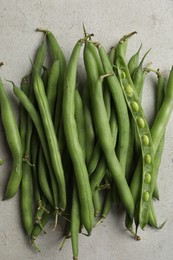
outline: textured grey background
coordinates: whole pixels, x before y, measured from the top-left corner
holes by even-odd
[[[1,79],[12,79],[16,84],[20,83],[21,77],[27,73],[30,67],[29,55],[32,59],[43,35],[34,31],[37,27],[49,28],[56,35],[68,59],[73,46],[82,35],[82,22],[84,22],[88,31],[95,33],[95,38],[104,44],[108,50],[122,35],[135,30],[139,33],[129,41],[128,54],[135,51],[142,41],[143,45],[142,53],[152,47],[148,60],[153,62],[153,67],[158,67],[167,74],[173,62],[173,43],[172,39],[173,17],[173,0],[146,1],[128,0],[119,1],[115,0],[83,1],[75,0],[71,1],[63,0],[59,1],[53,0],[46,1],[32,0],[28,1],[18,0],[0,0],[0,58],[5,64],[0,70]],[[173,115],[167,127],[165,148],[159,174],[160,201],[155,203],[159,223],[167,219],[165,226],[160,232],[147,228],[139,233],[143,239],[139,242],[134,241],[124,229],[124,217],[117,213],[115,207],[103,223],[94,229],[91,237],[80,236],[80,260],[109,260],[113,259],[124,260],[152,259],[163,260],[173,260],[173,137]],[[61,230],[51,232],[51,225],[47,226],[48,234],[41,237],[38,241],[42,250],[39,254],[35,253],[28,242],[22,228],[19,212],[19,194],[14,198],[8,201],[2,202],[5,184],[10,172],[10,160],[9,151],[6,147],[3,130],[0,126],[0,157],[5,159],[5,164],[0,167],[0,259],[4,260],[43,259],[71,259],[71,247],[70,240],[67,241],[62,251],[58,251],[61,240]],[[153,91],[154,77],[150,77],[145,87],[143,103],[148,119],[152,119],[153,111]],[[18,109],[15,98],[10,96],[15,106],[15,112],[17,116]],[[11,86],[5,82],[6,89],[11,93]]]

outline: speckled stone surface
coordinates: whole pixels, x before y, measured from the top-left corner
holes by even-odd
[[[82,24],[84,22],[88,32],[94,33],[97,40],[101,42],[108,49],[113,45],[125,34],[135,30],[139,33],[130,40],[127,57],[136,51],[142,41],[143,45],[141,55],[145,53],[148,49],[152,48],[147,61],[152,61],[154,68],[159,68],[167,74],[173,63],[173,39],[172,35],[173,21],[173,0],[142,1],[130,0],[84,1],[75,0],[71,1],[63,0],[32,0],[28,1],[18,0],[0,0],[0,59],[5,65],[0,70],[0,75],[4,81],[8,79],[13,80],[16,84],[20,84],[21,77],[29,71],[30,67],[29,57],[33,58],[36,50],[42,38],[42,34],[34,32],[37,27],[49,28],[55,34],[68,60],[70,53],[76,41],[83,35]],[[93,230],[91,237],[80,236],[80,248],[79,259],[84,260],[156,260],[173,260],[173,254],[173,114],[167,128],[165,146],[158,182],[160,191],[160,201],[155,203],[159,224],[168,219],[163,229],[158,231],[147,228],[143,231],[138,231],[142,238],[140,242],[134,241],[124,227],[124,215],[117,212],[117,208],[113,208],[107,219]],[[10,153],[4,139],[4,131],[0,123],[0,158],[5,159],[5,164],[0,167],[0,260],[25,260],[34,259],[39,260],[72,259],[71,244],[68,239],[62,251],[59,251],[62,235],[62,229],[52,232],[51,222],[47,227],[47,235],[41,236],[38,240],[42,253],[35,253],[23,231],[19,211],[19,194],[13,199],[6,201],[2,201],[6,182],[10,173],[11,165]],[[143,105],[149,122],[154,114],[154,76],[150,76],[146,83],[143,98]],[[16,116],[18,117],[18,105],[14,96],[10,94]],[[10,84],[4,83],[9,95],[12,91]],[[82,66],[82,54],[79,69],[81,71],[79,79],[83,77]]]

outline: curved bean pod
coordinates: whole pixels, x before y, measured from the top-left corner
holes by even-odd
[[[117,78],[114,73],[114,75],[112,76],[107,78],[108,86],[110,91],[113,98],[117,113],[117,116],[119,128],[118,142],[117,147],[117,156],[120,162],[122,169],[125,175],[125,173],[126,163],[128,150],[129,140],[129,119],[127,107],[121,87]],[[113,73],[112,66],[110,62],[106,52],[102,45],[98,44],[98,49],[99,53],[104,69],[104,73],[106,74]],[[126,122],[126,127],[124,127],[124,122]]]
[[[140,198],[139,207],[139,215],[137,214],[136,222],[140,224],[143,229],[148,222],[149,206],[152,196],[151,188],[153,184],[153,171],[154,155],[153,151],[152,140],[150,130],[146,119],[139,99],[134,87],[127,67],[122,57],[118,56],[116,61],[118,73],[119,78],[121,86],[125,96],[127,104],[136,124],[136,127],[140,143],[142,154],[142,162],[143,166],[142,173],[142,182]]]
[[[34,81],[34,90],[42,120],[45,132],[50,154],[52,165],[54,171],[55,177],[57,181],[59,190],[59,200],[60,207],[62,211],[65,210],[66,206],[66,193],[65,182],[62,164],[60,153],[55,131],[51,117],[48,101],[46,97],[46,93],[45,92],[43,83],[39,75],[35,70]]]
[[[81,212],[82,221],[88,233],[90,234],[93,226],[94,217],[94,213],[92,201],[92,197],[89,182],[88,174],[87,169],[85,163],[85,159],[79,141],[77,133],[77,129],[75,119],[75,97],[76,77],[78,60],[82,43],[81,41],[78,41],[74,48],[72,52],[67,71],[66,86],[64,90],[63,105],[63,118],[64,128],[67,145],[73,164],[76,179],[80,202]]]
[[[127,183],[120,164],[115,154],[112,136],[106,111],[103,98],[102,85],[102,83],[104,76],[101,76],[98,80],[94,90],[93,101],[95,105],[95,109],[93,111],[94,120],[98,135],[99,141],[105,156],[107,164],[107,166],[117,186],[118,191],[122,201],[126,209],[133,218],[134,210],[134,203],[129,187]],[[112,73],[111,75],[109,74],[110,75],[105,75],[112,77]]]
[[[21,140],[16,120],[9,100],[7,94],[5,90],[2,82],[0,78],[0,101],[1,115],[2,121],[5,131],[5,133],[10,150],[12,154],[13,160],[13,167],[11,175],[8,181],[8,182],[5,193],[4,199],[8,199],[13,197],[17,192],[22,178],[22,156],[23,156],[22,152],[23,148],[22,147]]]

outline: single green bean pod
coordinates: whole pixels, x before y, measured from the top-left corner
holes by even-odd
[[[22,174],[22,155],[23,157],[22,151],[23,151],[22,147],[21,140],[17,123],[10,101],[5,90],[2,82],[0,78],[0,102],[1,116],[4,129],[7,140],[13,159],[13,167],[12,172],[7,185],[5,194],[4,199],[8,199],[14,196],[17,192],[19,188],[20,182],[21,184]]]
[[[128,67],[131,77],[138,66],[139,64],[138,65],[139,61],[139,57],[140,51],[142,47],[142,43],[139,48],[135,54],[131,57],[128,63]]]
[[[150,201],[152,197],[152,182],[153,182],[152,178],[153,170],[154,156],[151,135],[150,130],[146,119],[139,99],[134,87],[131,79],[130,74],[126,65],[123,58],[120,56],[118,56],[116,62],[120,83],[126,99],[127,104],[135,122],[138,135],[140,142],[141,149],[142,153],[142,164],[143,162],[142,177],[141,192],[139,202],[139,216],[137,213],[137,218],[136,222],[140,224],[143,229],[148,222],[149,206]]]
[[[73,163],[74,171],[76,178],[78,192],[79,196],[81,211],[81,215],[84,226],[89,234],[90,234],[93,227],[94,214],[91,191],[90,187],[88,174],[82,149],[78,139],[77,128],[75,118],[75,99],[76,78],[77,68],[80,51],[83,41],[79,40],[76,44],[72,52],[67,71],[66,86],[64,90],[63,105],[63,119],[66,141],[69,152],[71,158]]]

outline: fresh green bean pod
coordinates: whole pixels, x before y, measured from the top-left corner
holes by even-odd
[[[137,163],[140,152],[140,141],[139,141],[135,123],[134,122],[132,115],[130,118],[130,126],[131,124],[130,130],[131,128],[130,134],[130,138],[129,149],[127,158],[126,171],[126,177],[128,181],[129,182],[130,182],[132,173],[133,173],[136,163]],[[140,101],[141,101],[142,97],[142,93],[144,84],[144,82],[147,72],[145,71],[143,71],[142,65],[145,58],[148,52],[147,52],[142,59],[139,65],[137,67],[137,65],[138,61],[136,59],[136,68],[131,76],[132,78],[133,83],[137,93]],[[135,162],[134,159],[134,153],[135,155]]]
[[[128,150],[129,138],[129,119],[127,107],[125,101],[121,87],[117,78],[114,73],[114,75],[112,76],[107,78],[109,89],[113,98],[117,113],[118,124],[119,126],[119,131],[117,147],[117,156],[120,162],[120,164],[125,175],[125,173],[126,163]],[[98,44],[98,49],[99,53],[104,69],[104,73],[107,74],[113,73],[112,66],[110,62],[106,52],[102,45]],[[124,122],[126,122],[126,127],[124,127]]]
[[[37,168],[38,166],[38,177],[39,185],[43,193],[49,202],[54,208],[58,208],[58,190],[56,180],[52,172],[49,173],[50,177],[51,185],[50,187],[48,175],[48,170],[45,159],[44,155],[43,150],[44,149],[40,148],[38,158],[38,163]]]
[[[43,72],[41,76],[43,82],[46,87],[47,87],[48,79],[49,75],[49,71],[47,67],[43,66]]]
[[[128,34],[123,36],[119,41],[116,47],[116,56],[120,56],[119,55],[124,58],[125,58],[127,47],[128,43],[128,39],[134,35],[135,34],[137,33],[135,31]]]
[[[84,155],[84,159],[86,157],[85,152],[85,132],[84,117],[83,106],[81,97],[78,90],[76,88],[75,93],[75,115],[76,123],[77,127],[78,135],[79,142],[83,151]]]
[[[112,190],[111,189],[107,189],[106,192],[103,206],[102,213],[100,218],[96,224],[96,225],[102,222],[104,218],[105,219],[106,218],[111,209],[113,202]]]
[[[139,66],[135,69],[132,75],[132,80],[135,88],[140,100],[141,100],[142,97],[142,93],[145,77],[147,73],[145,72],[147,71],[143,71],[143,63],[148,53],[149,53],[150,49],[144,54],[144,55],[141,61],[140,62]]]
[[[153,125],[151,129],[151,133],[153,146],[154,156],[156,152],[156,151],[165,132],[165,130],[172,112],[173,108],[173,67],[172,67],[170,72],[164,99],[163,103],[154,121]],[[137,203],[138,197],[140,190],[141,176],[140,174],[142,162],[140,157],[138,164],[135,170],[132,181],[130,187],[135,203]],[[153,180],[153,184],[151,188],[151,194],[155,186],[155,180]],[[154,179],[156,179],[156,176],[153,176]]]
[[[30,161],[31,161],[30,154],[31,144],[31,140],[33,129],[33,124],[29,117],[28,116],[26,120],[27,122],[27,134],[25,138],[25,148],[23,160],[22,169],[23,175],[22,173],[21,188],[21,211],[24,228],[28,236],[30,237],[33,227],[34,220],[33,219],[33,202],[32,183],[32,167]]]
[[[89,174],[92,174],[96,168],[98,163],[101,156],[101,149],[98,139],[93,150],[90,162],[89,161],[88,170]],[[106,84],[105,85],[103,90],[104,94],[103,92],[104,97],[104,101],[108,117],[108,119],[110,119],[111,113],[111,98],[109,90]]]
[[[157,228],[157,220],[154,208],[153,201],[151,201],[150,207],[149,220],[149,224],[153,227]]]
[[[40,200],[40,189],[38,181],[38,157],[39,147],[38,136],[36,132],[34,132],[31,139],[31,151],[30,150],[31,156],[31,160],[33,175],[33,191],[35,200],[37,205]],[[33,148],[34,146],[34,149],[32,149]]]
[[[41,76],[41,71],[43,67],[44,59],[45,61],[46,51],[46,46],[44,41],[42,41],[42,42],[38,48],[38,50],[37,50],[33,65],[35,71],[36,70],[37,70],[37,74],[38,72]],[[34,71],[32,71],[32,78],[34,75]]]
[[[1,115],[3,126],[5,130],[5,133],[8,144],[13,158],[13,165],[12,172],[7,185],[5,194],[4,199],[8,199],[13,197],[17,192],[18,191],[22,176],[22,156],[23,156],[22,152],[23,148],[22,147],[20,135],[15,116],[8,97],[3,85],[3,84],[0,78],[0,103]]]
[[[72,203],[71,218],[71,237],[72,247],[73,255],[73,259],[76,260],[78,259],[78,250],[79,252],[78,243],[78,239],[80,227],[80,209],[79,198],[78,198],[76,182],[74,182],[73,189]]]
[[[30,142],[32,134],[32,125],[30,121],[27,116],[28,116],[26,112],[22,106],[21,108],[20,129],[21,139],[23,151],[23,159],[22,170],[21,191],[21,199],[20,197],[21,210],[22,220],[23,224],[26,234],[30,237],[33,227],[33,206],[32,185],[32,172],[31,165],[29,165],[30,161]],[[29,86],[28,87],[27,77],[23,77],[21,89],[27,94],[28,94],[28,90]]]
[[[22,219],[23,225],[27,235],[30,237],[31,233],[32,233],[34,221],[33,216],[33,209],[32,211],[33,205],[32,186],[32,171],[31,164],[30,166],[27,162],[23,162],[23,166],[22,168],[23,174],[21,184],[21,209]]]
[[[55,60],[52,65],[49,71],[49,75],[47,83],[47,85],[46,89],[45,89],[48,101],[50,113],[53,119],[54,112],[56,101],[57,92],[57,88],[59,77],[59,71],[60,69],[59,60]]]
[[[82,44],[82,40],[78,41],[73,50],[70,59],[67,71],[66,86],[64,90],[63,105],[63,118],[64,128],[67,146],[72,160],[75,174],[76,178],[78,192],[79,196],[81,211],[81,215],[83,224],[89,235],[93,227],[94,216],[94,212],[93,208],[91,191],[90,187],[88,174],[82,149],[80,145],[77,132],[77,128],[75,118],[75,99],[76,77],[78,60]]]
[[[110,50],[109,55],[109,59],[112,66],[114,66],[115,62],[115,58],[116,48],[114,47],[113,46]]]
[[[101,182],[105,175],[105,174],[107,167],[105,158],[104,154],[102,154],[98,164],[95,170],[91,176],[90,182],[92,194],[94,194],[95,191]]]
[[[94,131],[93,122],[91,111],[91,107],[89,95],[88,88],[88,86],[86,85],[83,90],[82,101],[83,99],[83,105],[84,117],[85,133],[86,143],[85,141],[86,157],[86,164],[88,165],[92,157],[92,155],[95,143],[95,135]]]
[[[52,172],[48,173],[50,174],[51,187],[53,192],[51,192],[51,190],[48,183],[48,180],[46,171],[48,170],[46,164],[44,160],[44,155],[42,151],[40,150],[38,166],[39,170],[39,181],[43,190],[44,190],[44,195],[45,193],[48,200],[51,204],[52,206],[52,202],[54,201],[54,205],[55,209],[58,209],[58,188],[56,182],[55,176]],[[59,60],[55,60],[52,65],[49,71],[49,74],[47,82],[47,86],[45,86],[45,91],[47,96],[47,100],[51,117],[53,119],[56,100],[57,90],[57,86],[59,78]],[[53,193],[53,200],[52,199],[51,193],[52,195]]]
[[[119,79],[122,88],[126,99],[127,104],[136,123],[137,131],[140,142],[142,154],[142,162],[143,166],[142,173],[142,182],[139,206],[139,216],[136,217],[139,218],[135,221],[140,224],[141,228],[144,228],[147,223],[148,223],[149,205],[152,197],[151,193],[151,189],[153,180],[153,170],[154,156],[152,144],[152,140],[150,130],[146,119],[139,99],[134,87],[127,67],[122,57],[118,56],[116,61]]]
[[[94,216],[97,217],[99,213],[100,213],[102,208],[102,204],[100,196],[100,192],[99,189],[96,189],[92,195],[94,210]]]
[[[128,68],[131,76],[132,76],[134,72],[137,68],[139,64],[139,56],[141,48],[142,48],[142,43],[139,48],[135,54],[131,57],[128,63]]]
[[[48,150],[49,150],[48,147],[45,134],[43,130],[43,127],[41,119],[39,115],[31,102],[27,97],[24,92],[14,85],[13,86],[13,91],[14,93],[18,98],[22,104],[25,108],[32,120],[35,126],[42,146],[46,161],[47,165],[48,165],[49,173],[53,173],[53,170],[51,164],[50,156]]]
[[[158,113],[161,107],[164,100],[165,92],[165,77],[158,73],[158,84],[157,88],[156,105],[156,113]],[[164,147],[164,145],[165,135],[164,135],[161,140],[159,145],[156,151],[154,158],[154,171],[155,169],[157,176],[158,174],[158,173],[161,161],[163,151]],[[156,182],[156,185],[153,192],[153,197],[157,198],[159,201],[159,191]]]
[[[65,182],[62,164],[61,158],[60,154],[57,140],[54,126],[52,121],[48,102],[44,88],[43,82],[42,82],[41,78],[37,72],[35,72],[34,79],[34,90],[42,120],[45,132],[50,154],[52,165],[57,183],[58,183],[59,193],[59,206],[62,211],[65,210],[66,206],[66,193]]]
[[[107,164],[107,166],[117,186],[119,194],[120,194],[122,202],[124,205],[127,211],[129,212],[130,216],[133,216],[134,210],[134,204],[132,196],[129,187],[127,183],[120,164],[116,156],[114,149],[113,140],[108,119],[107,114],[104,103],[103,96],[102,87],[102,83],[104,76],[101,76],[98,80],[96,85],[94,91],[93,101],[95,105],[95,109],[93,110],[94,114],[93,113],[95,126],[97,130],[99,141],[105,156]],[[106,76],[112,77],[112,74],[106,74]]]
[[[25,140],[27,129],[27,123],[26,121],[27,115],[26,111],[22,105],[21,104],[20,111],[20,120],[19,129],[22,145],[22,154],[24,154],[25,148]],[[22,91],[27,95],[28,95],[29,88],[28,83],[28,76],[24,76],[26,77],[23,77],[22,81],[21,86]]]
[[[56,133],[58,134],[60,124],[62,109],[63,90],[65,82],[66,72],[66,60],[62,50],[55,37],[49,30],[42,29],[38,28],[37,31],[40,31],[46,34],[47,39],[50,46],[54,62],[55,60],[59,60],[59,76],[57,92],[57,97],[55,110],[54,119],[54,124]]]
[[[91,175],[90,182],[92,194],[93,194],[95,190],[99,185],[104,177],[104,176],[106,172],[107,167],[104,155],[102,153],[101,156],[100,161],[99,161],[97,166],[93,174]],[[111,112],[110,123],[110,127],[112,135],[113,143],[114,147],[115,147],[117,140],[118,131],[118,127],[116,115],[114,107],[112,107]]]
[[[61,116],[60,125],[57,138],[59,146],[60,154],[63,155],[65,148],[66,144],[65,141],[65,137],[63,123],[62,114]]]

